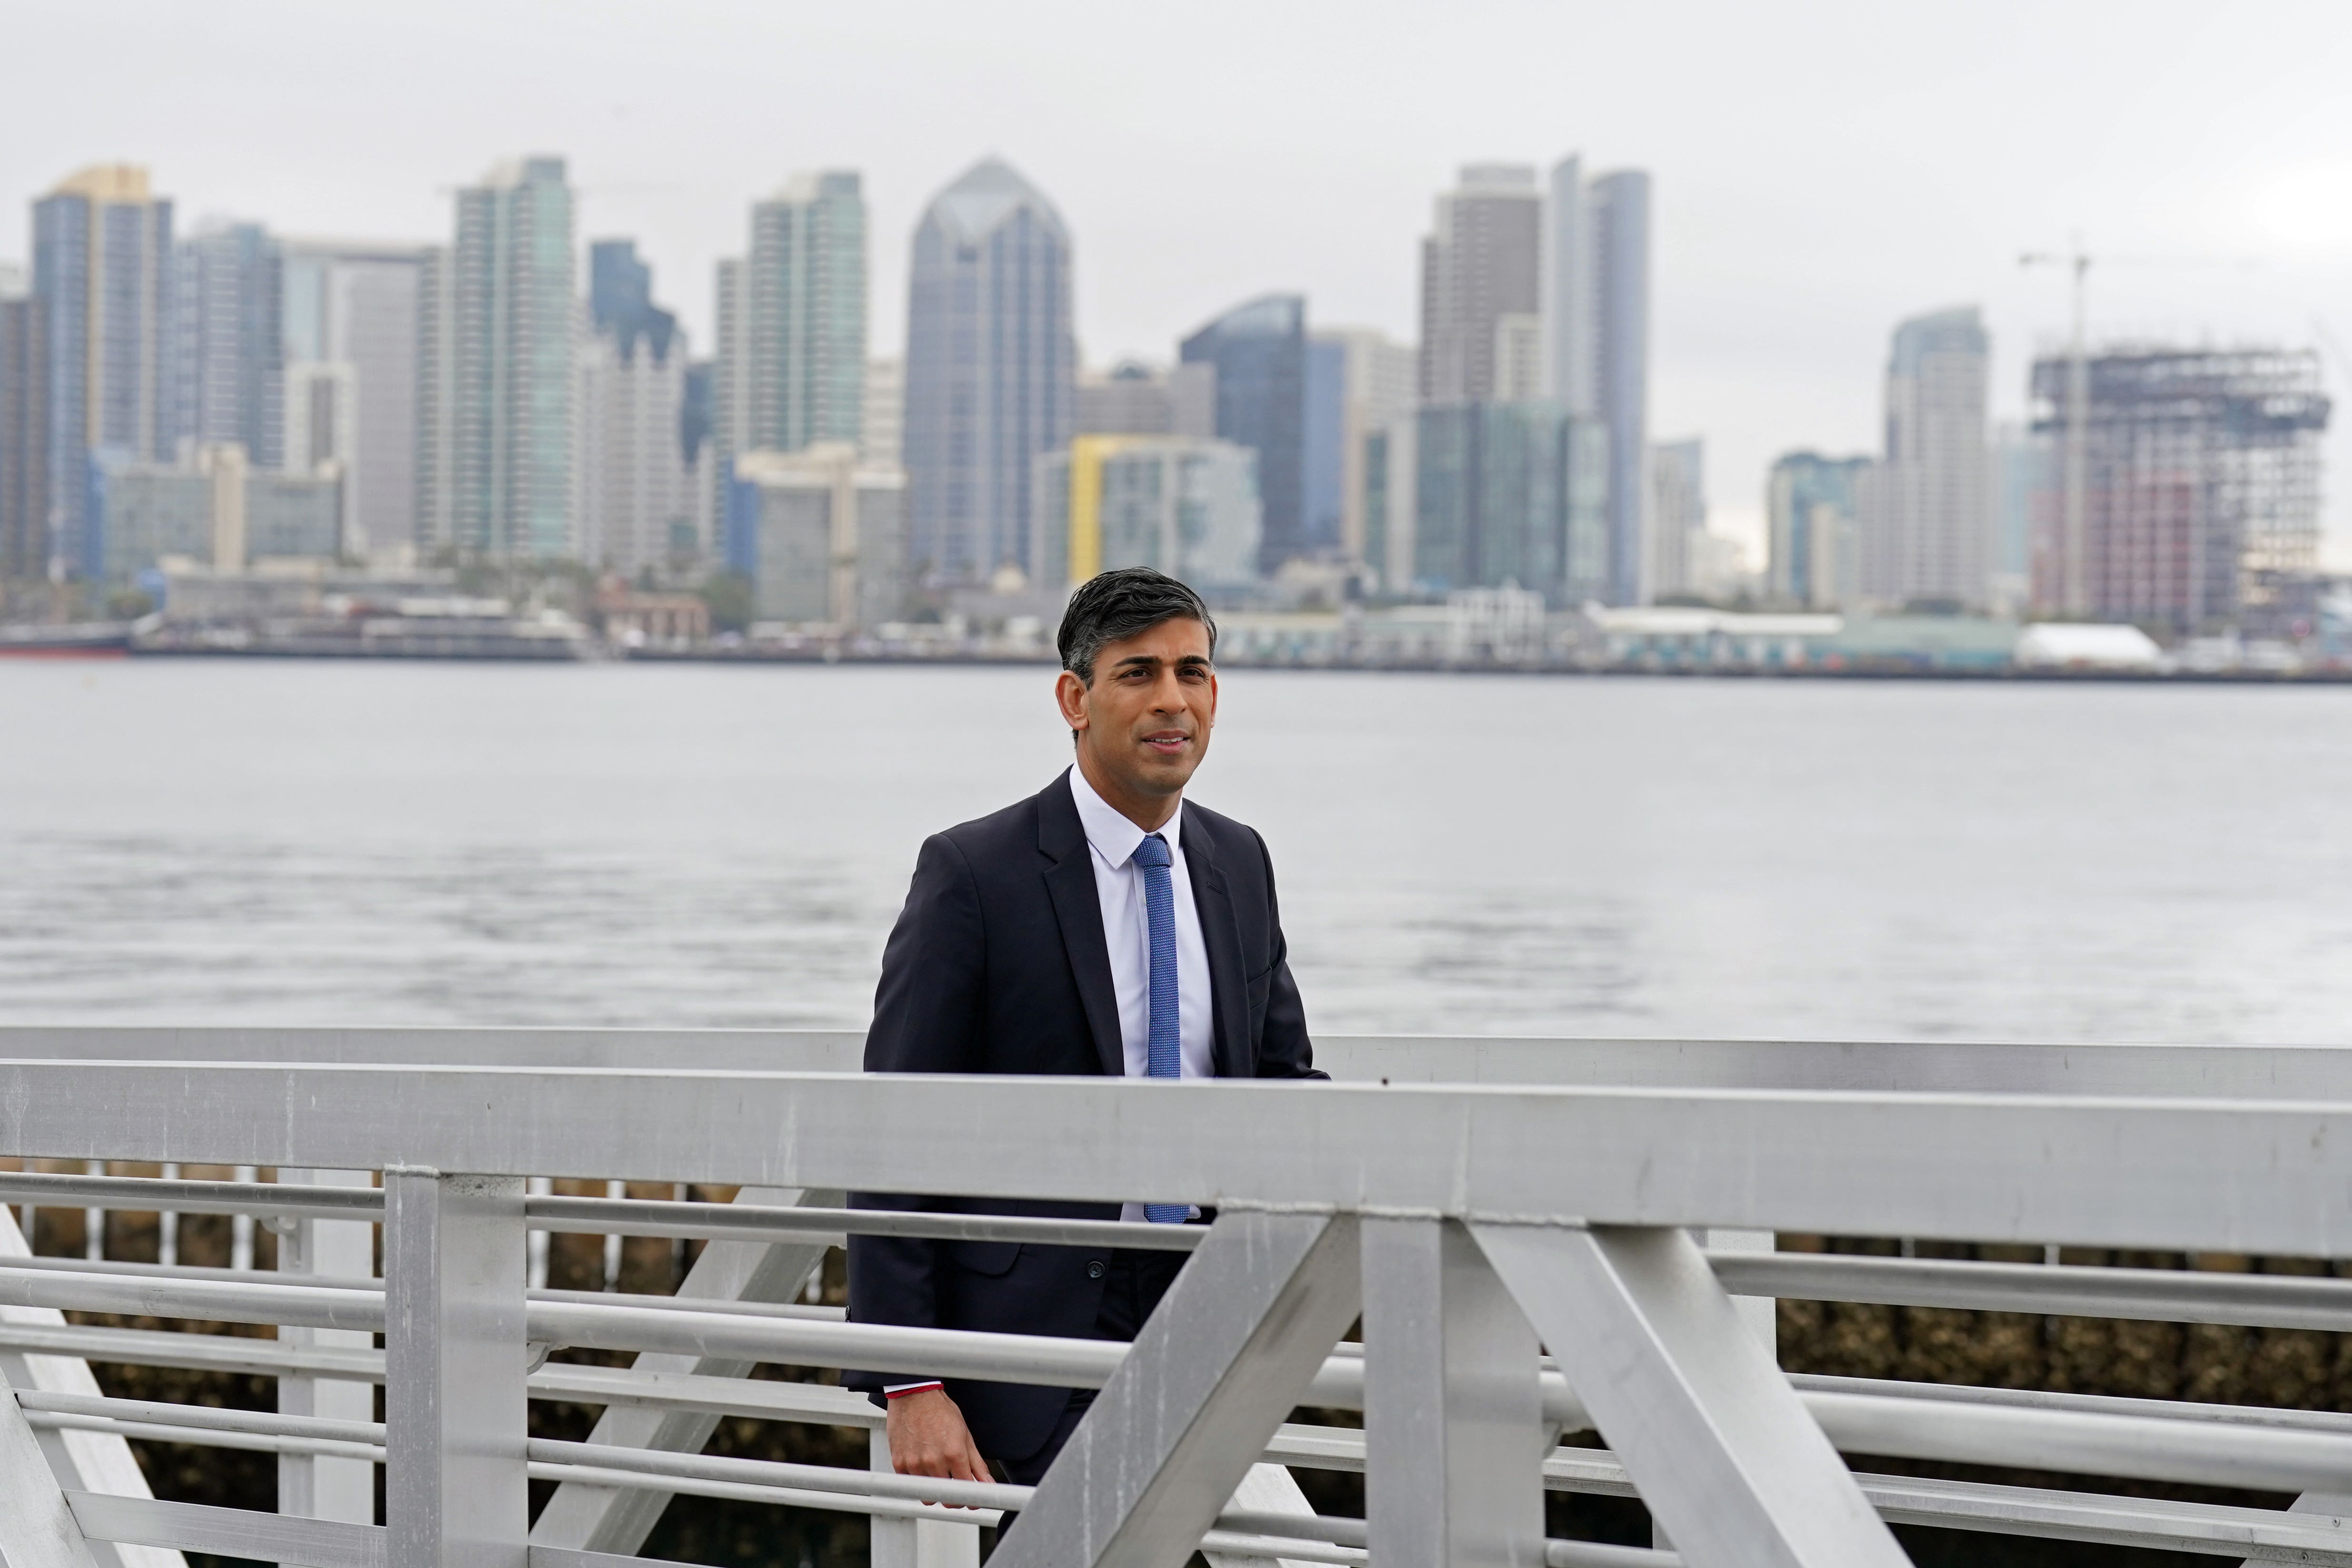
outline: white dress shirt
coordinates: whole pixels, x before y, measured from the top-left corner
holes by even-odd
[[[1132,858],[1147,833],[1100,797],[1075,765],[1066,776],[1088,844],[1118,1014],[1127,1077],[1149,1077],[1150,950],[1144,870]],[[1159,832],[1169,847],[1177,957],[1181,1078],[1213,1078],[1213,1018],[1208,958],[1181,840],[1181,807]]]
[[[1143,868],[1132,860],[1146,831],[1103,800],[1075,764],[1066,775],[1088,843],[1118,1015],[1126,1077],[1149,1077],[1150,954]],[[1178,971],[1181,1078],[1213,1078],[1213,1017],[1210,971],[1199,914],[1181,843],[1181,806],[1159,832],[1169,847]],[[1145,1221],[1141,1203],[1128,1203],[1121,1218],[1133,1224]]]

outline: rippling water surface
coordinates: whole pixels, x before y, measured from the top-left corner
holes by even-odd
[[[1322,1029],[1660,1035],[2343,1041],[2352,1027],[2352,692],[2247,689],[1538,679],[1234,671],[1196,798],[1258,826],[1272,846],[1309,1018]],[[481,666],[149,660],[0,664],[0,1021],[860,1025],[881,947],[921,836],[1034,791],[1067,761],[1043,669]]]

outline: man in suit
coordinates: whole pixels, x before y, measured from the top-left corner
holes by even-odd
[[[1102,573],[1073,594],[1058,633],[1057,705],[1075,742],[1075,764],[1034,796],[923,843],[906,904],[887,943],[864,1064],[867,1071],[1099,1075],[1143,1078],[1316,1078],[1301,1000],[1287,966],[1268,851],[1255,830],[1182,799],[1210,741],[1216,713],[1215,626],[1200,597],[1182,583],[1146,568]],[[852,1237],[848,1248],[850,1318],[864,1321],[1131,1341],[1181,1266],[1181,1252]],[[987,1481],[992,1459],[1012,1481],[1035,1483],[1091,1403],[1091,1391],[855,1373],[847,1381],[886,1399],[892,1458],[899,1473]],[[857,1194],[861,1205],[1181,1224],[1201,1217],[1184,1206],[1144,1203],[996,1203]]]

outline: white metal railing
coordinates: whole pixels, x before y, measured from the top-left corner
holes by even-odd
[[[2352,1280],[1757,1251],[1771,1230],[2330,1258],[2352,1228],[2352,1053],[2326,1050],[1371,1039],[1323,1044],[1340,1086],[858,1078],[851,1036],[533,1031],[0,1031],[0,1156],[81,1163],[81,1173],[0,1173],[0,1203],[106,1213],[219,1214],[278,1236],[278,1271],[34,1256],[0,1209],[0,1561],[77,1565],[114,1542],[344,1568],[471,1564],[573,1568],[635,1552],[673,1494],[867,1514],[877,1563],[943,1568],[977,1560],[976,1527],[1019,1509],[1004,1563],[1235,1562],[1890,1564],[1902,1560],[1885,1521],[2351,1564],[2352,1415],[1781,1373],[1740,1306],[1772,1296],[2343,1331],[2352,1329]],[[1181,1246],[1195,1255],[1135,1346],[855,1323],[798,1299],[826,1250],[850,1230],[1083,1247]],[[832,1386],[747,1379],[758,1363],[1066,1384],[1102,1391],[1061,1462],[1035,1489],[896,1478],[871,1405]],[[844,1188],[1009,1197],[1150,1196],[1217,1205],[1216,1225],[1189,1229],[842,1209]],[[138,1437],[278,1455],[280,1513],[197,1509],[147,1498],[126,1443]],[[2292,1511],[1853,1473],[1842,1452],[2299,1494]],[[550,1232],[706,1242],[673,1296],[547,1289],[541,1238]],[[106,1397],[86,1371],[97,1360],[274,1375],[280,1410],[267,1415]],[[700,1455],[723,1415],[864,1427],[874,1436],[866,1470]],[[1544,1489],[1640,1495],[1676,1550],[1651,1552],[1542,1539]],[[742,1187],[734,1205],[555,1194],[547,1177]],[[70,1325],[63,1310],[278,1326],[278,1341]],[[1291,1468],[1363,1472],[1368,1518],[1314,1517]],[[533,1397],[604,1406],[589,1444],[530,1440],[521,1415]],[[234,1182],[106,1175],[106,1163],[235,1168]],[[1296,1405],[1363,1412],[1362,1427],[1289,1425]],[[628,1369],[550,1360],[559,1347],[635,1352]],[[523,1488],[554,1480],[556,1498],[528,1530]],[[1557,1447],[1560,1434],[1597,1429],[1608,1447]]]

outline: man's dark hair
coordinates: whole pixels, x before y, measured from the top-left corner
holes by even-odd
[[[1056,637],[1063,667],[1091,686],[1097,657],[1106,645],[1129,638],[1171,619],[1196,619],[1206,628],[1213,658],[1218,632],[1203,601],[1192,588],[1175,578],[1148,567],[1127,567],[1103,572],[1080,585],[1069,599]]]

